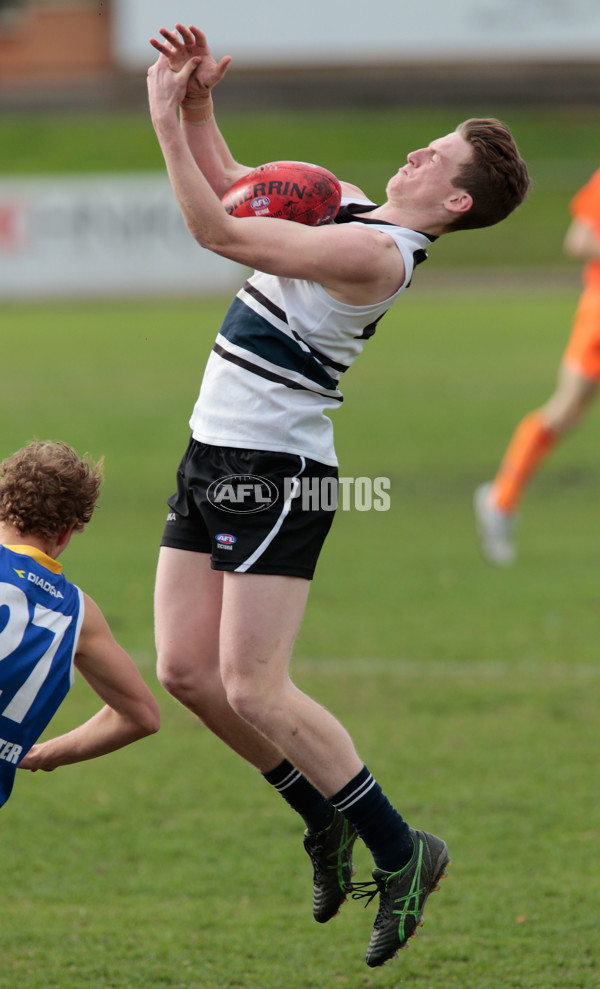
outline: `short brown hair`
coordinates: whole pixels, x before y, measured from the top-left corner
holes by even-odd
[[[61,442],[35,440],[0,463],[0,521],[12,526],[21,534],[35,534],[52,540],[72,527],[80,532],[91,518],[98,498],[102,477],[102,460],[95,464],[79,457],[72,448]]]
[[[494,118],[470,118],[457,126],[456,131],[471,145],[473,153],[469,161],[462,165],[452,181],[454,186],[465,189],[473,198],[473,205],[468,212],[458,215],[455,221],[450,224],[448,230],[473,229],[492,225],[504,219],[525,199],[531,185],[526,165],[521,157],[511,132],[505,124]]]

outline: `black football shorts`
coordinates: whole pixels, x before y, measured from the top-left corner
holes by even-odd
[[[215,570],[297,576],[312,579],[319,554],[334,517],[338,492],[338,469],[304,457],[286,453],[213,446],[191,439],[177,471],[177,492],[168,500],[169,510],[161,542],[163,546],[211,554],[211,567]]]

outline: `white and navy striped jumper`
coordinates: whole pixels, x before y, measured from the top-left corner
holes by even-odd
[[[343,400],[338,383],[376,329],[379,320],[410,283],[415,265],[427,258],[426,249],[435,238],[407,228],[361,217],[359,213],[375,208],[373,202],[344,199],[335,222],[366,223],[393,238],[402,255],[406,272],[403,285],[387,300],[357,307],[334,299],[318,282],[274,276],[257,271],[248,279],[231,304],[207,363],[199,394],[190,421],[193,438],[208,445],[286,452],[306,457],[328,465],[337,466],[331,419],[324,412],[338,408]]]

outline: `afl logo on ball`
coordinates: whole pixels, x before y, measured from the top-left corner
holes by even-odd
[[[207,491],[207,498],[214,507],[226,512],[240,514],[249,514],[264,511],[276,502],[279,496],[278,488],[266,478],[255,475],[229,475],[212,482]]]
[[[255,198],[251,201],[250,206],[253,210],[257,211],[266,209],[270,203],[270,199],[266,196],[262,196]]]

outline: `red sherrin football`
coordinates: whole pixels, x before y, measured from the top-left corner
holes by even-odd
[[[261,165],[235,182],[221,198],[227,213],[237,217],[264,216],[280,218],[314,226],[328,223],[336,216],[341,200],[341,189],[339,181],[331,172],[320,166],[304,162],[280,161]]]

